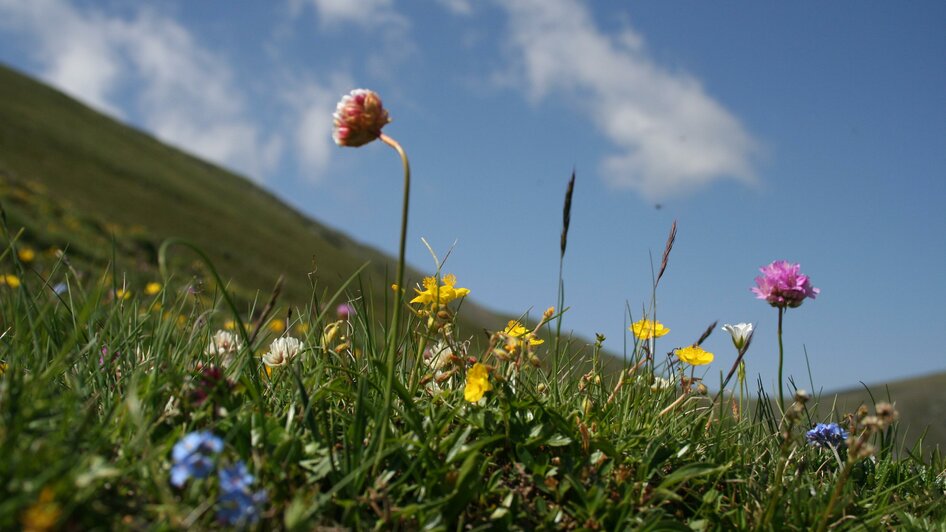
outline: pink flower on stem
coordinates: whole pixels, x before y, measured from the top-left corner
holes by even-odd
[[[345,96],[338,102],[333,122],[333,138],[339,146],[357,147],[368,143],[380,137],[382,128],[390,121],[388,113],[383,107],[380,97],[377,93],[366,89],[355,89]]]
[[[341,303],[336,309],[336,314],[340,320],[349,320],[351,316],[355,314],[354,308],[348,303]]]
[[[806,297],[814,299],[820,290],[811,286],[808,276],[800,273],[800,264],[793,264],[786,261],[775,261],[770,264],[759,269],[763,274],[755,279],[757,286],[750,289],[756,294],[758,299],[767,300],[773,307],[784,308],[794,308],[800,306]]]

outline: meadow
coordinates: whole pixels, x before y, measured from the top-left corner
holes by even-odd
[[[164,240],[138,268],[117,268],[114,262],[71,261],[69,249],[38,247],[45,240],[9,222],[4,210],[0,274],[0,446],[0,529],[413,529],[790,530],[861,529],[933,530],[946,528],[946,464],[938,452],[900,445],[896,408],[881,400],[842,412],[829,411],[787,379],[774,391],[748,380],[743,364],[734,365],[719,384],[700,380],[713,356],[699,346],[711,334],[729,334],[740,357],[752,351],[751,326],[713,324],[687,348],[670,350],[659,339],[672,324],[660,324],[655,303],[674,246],[676,227],[672,227],[652,283],[645,316],[631,316],[633,344],[619,363],[603,354],[604,337],[585,345],[567,335],[567,303],[560,289],[556,306],[487,324],[488,334],[462,320],[468,295],[477,293],[435,256],[433,270],[415,284],[400,255],[393,279],[357,268],[327,286],[313,273],[305,303],[288,303],[282,289],[233,293],[229,280],[202,246],[175,239]],[[409,164],[401,147],[380,132],[386,118],[378,101],[344,99],[336,117],[336,142],[345,147],[380,140],[398,150],[405,174],[404,220],[408,216]],[[772,262],[756,282],[760,304],[773,306],[772,316],[801,311],[818,292],[793,264]],[[560,257],[566,261],[572,184],[565,188]],[[362,114],[346,114],[357,103]]]

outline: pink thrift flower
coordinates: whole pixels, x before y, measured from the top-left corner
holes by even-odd
[[[333,122],[333,138],[338,146],[358,147],[377,139],[381,134],[381,130],[390,120],[388,113],[383,107],[379,94],[366,89],[355,89],[345,96],[338,102]]]
[[[336,314],[340,320],[349,320],[354,313],[354,308],[350,304],[346,303],[341,303],[336,309]]]
[[[806,297],[814,299],[820,290],[811,286],[808,276],[800,273],[800,264],[793,264],[786,261],[776,261],[759,269],[763,275],[755,278],[757,286],[750,289],[756,294],[758,299],[763,299],[769,302],[771,306],[783,308],[787,307],[794,308],[800,306]]]

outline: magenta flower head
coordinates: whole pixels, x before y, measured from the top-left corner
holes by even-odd
[[[333,138],[339,146],[357,147],[368,143],[380,137],[382,128],[390,121],[388,113],[383,107],[380,97],[377,93],[366,89],[355,89],[339,101],[334,115]]]
[[[351,316],[355,314],[354,308],[348,303],[341,303],[336,309],[336,314],[340,320],[349,320]]]
[[[800,306],[805,298],[809,297],[814,299],[820,290],[811,286],[808,276],[800,273],[800,265],[790,263],[786,261],[774,261],[770,265],[759,268],[763,275],[755,278],[757,286],[750,289],[756,294],[758,299],[763,299],[769,302],[772,306],[782,308],[788,307],[793,308]]]

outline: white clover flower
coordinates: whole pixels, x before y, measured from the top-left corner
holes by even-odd
[[[299,340],[293,337],[282,337],[273,341],[270,347],[270,351],[261,357],[265,365],[272,367],[283,366],[296,357],[305,345]]]
[[[222,330],[218,330],[212,337],[205,350],[205,354],[219,358],[220,365],[227,368],[232,362],[234,356],[242,347],[242,341],[238,335],[233,332]]]
[[[654,376],[654,380],[650,387],[651,391],[658,392],[665,389],[669,389],[675,386],[674,382],[665,378],[658,376]]]
[[[750,323],[741,323],[734,325],[726,324],[721,328],[726,331],[731,335],[733,343],[737,350],[741,350],[745,347],[746,343],[751,335],[753,330],[753,325]]]
[[[438,373],[450,364],[455,355],[454,351],[450,345],[443,341],[439,341],[425,351],[424,356],[430,369]]]

